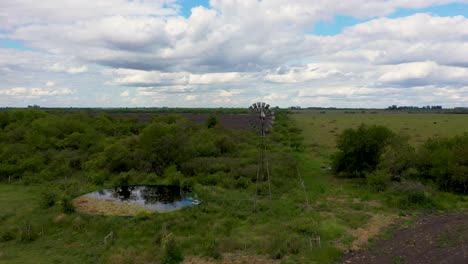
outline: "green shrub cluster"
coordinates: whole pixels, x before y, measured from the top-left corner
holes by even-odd
[[[348,129],[338,136],[337,146],[339,150],[332,158],[333,169],[336,175],[347,177],[359,177],[366,178],[367,184],[376,191],[382,191],[386,190],[391,181],[399,182],[405,179],[410,180],[418,180],[442,190],[466,194],[468,190],[468,134],[457,136],[453,138],[430,138],[417,150],[409,144],[407,138],[397,135],[387,128],[382,126],[370,126],[362,125],[356,129]],[[418,194],[418,197],[409,197],[408,201],[421,200],[423,196]]]
[[[76,176],[84,178],[97,185],[142,183],[146,180],[156,183],[161,181],[190,183],[186,178],[198,175],[195,179],[215,185],[230,177],[234,186],[244,186],[245,179],[235,182],[243,175],[238,173],[256,162],[256,158],[248,158],[256,153],[255,138],[250,131],[232,131],[216,126],[216,120],[211,118],[209,124],[198,125],[179,116],[171,115],[159,116],[155,115],[151,123],[141,124],[135,120],[112,118],[105,113],[61,112],[50,112],[34,109],[4,111],[0,113],[0,180],[19,179],[26,183],[35,183],[45,181],[65,180]],[[50,193],[49,197],[43,197],[44,207],[52,206],[56,200]],[[236,159],[243,151],[245,159]],[[221,172],[229,174],[224,176]]]

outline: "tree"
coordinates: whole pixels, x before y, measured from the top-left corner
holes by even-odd
[[[363,124],[356,129],[345,129],[339,136],[337,142],[337,147],[339,150],[332,158],[332,166],[335,173],[342,176],[349,177],[364,177],[365,173],[374,171],[379,163],[380,159],[385,147],[389,144],[389,140],[395,136],[394,132],[383,126],[375,126],[377,125],[368,126]]]
[[[206,122],[206,126],[209,128],[213,128],[214,127],[219,123],[215,115],[211,114]]]

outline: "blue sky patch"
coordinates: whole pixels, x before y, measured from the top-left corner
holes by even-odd
[[[429,13],[438,16],[457,16],[459,15],[467,17],[468,15],[468,4],[454,3],[455,4],[450,4],[419,9],[398,9],[392,14],[386,17],[393,18],[397,18],[409,16],[419,13]],[[333,21],[321,21],[315,24],[310,32],[305,32],[307,33],[317,35],[330,36],[339,34],[343,32],[344,28],[353,26],[357,24],[365,22],[370,20],[373,18],[367,19],[359,19],[349,16],[336,16]]]
[[[412,15],[418,13],[428,13],[439,16],[457,16],[459,15],[467,17],[468,15],[468,4],[455,3],[451,4],[443,5],[439,6],[435,6],[421,9],[399,9],[388,17],[393,18],[403,17]]]
[[[341,33],[345,27],[349,27],[366,21],[366,20],[354,18],[355,17],[345,16],[336,16],[333,21],[321,21],[315,24],[312,31],[309,33],[316,35],[323,35],[327,36],[336,35]]]
[[[5,48],[10,48],[20,50],[28,50],[28,48],[26,48],[22,42],[6,39],[0,39],[0,47]]]
[[[209,7],[209,0],[180,0],[179,3],[181,6],[181,12],[182,16],[186,17],[186,18],[190,17],[191,13],[191,9],[194,7],[200,6]]]

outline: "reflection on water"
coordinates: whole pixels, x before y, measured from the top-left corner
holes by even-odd
[[[198,201],[192,199],[192,197],[186,195],[183,189],[176,185],[143,185],[141,186],[120,186],[113,189],[106,189],[87,194],[85,195],[87,196],[99,199],[112,200],[130,204],[135,204],[152,210],[163,211],[170,211],[178,209],[182,207],[198,204]]]

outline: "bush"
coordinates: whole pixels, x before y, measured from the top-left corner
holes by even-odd
[[[405,177],[411,177],[413,174],[410,172],[415,170],[416,160],[416,152],[414,148],[408,143],[408,138],[400,136],[395,136],[390,140],[388,145],[385,149],[382,155],[381,163],[378,165],[388,171],[391,179],[395,181],[399,181]]]
[[[366,173],[366,182],[369,187],[374,191],[379,192],[385,191],[387,188],[390,181],[390,179],[387,171],[383,170],[377,170],[373,172]]]
[[[214,240],[207,240],[209,241],[205,241],[202,246],[203,248],[203,254],[208,257],[215,259],[222,259],[222,257],[221,252],[220,252],[218,243]]]
[[[434,191],[430,188],[418,182],[414,181],[406,181],[406,180],[399,183],[394,183],[389,189],[389,193],[387,198],[387,202],[390,206],[395,207],[402,209],[425,208],[435,208],[436,204],[434,198]]]
[[[417,167],[420,177],[425,180],[435,182],[440,189],[447,191],[457,192],[466,194],[468,191],[468,134],[467,134],[449,139],[442,139],[438,138],[434,139],[430,139],[426,142],[418,153],[418,158]]]
[[[212,128],[216,126],[219,122],[216,117],[215,115],[211,114],[207,120],[206,123],[207,128]]]
[[[31,242],[36,240],[39,236],[39,234],[34,226],[29,223],[24,223],[18,227],[19,233],[19,238],[21,242]]]
[[[366,172],[371,172],[375,170],[380,161],[381,156],[390,139],[394,137],[394,132],[383,126],[368,126],[363,124],[356,129],[346,129],[339,136],[337,143],[337,147],[339,150],[332,158],[332,167],[335,173],[347,177],[364,177]]]
[[[163,239],[164,255],[161,263],[164,264],[177,264],[182,262],[184,258],[182,252],[180,248],[177,244],[172,234],[167,234]]]
[[[15,236],[12,230],[4,230],[0,232],[0,242],[7,242],[12,240],[16,237]]]
[[[55,205],[56,202],[58,198],[58,196],[55,192],[51,191],[46,191],[41,194],[41,196],[40,205],[44,208],[49,208]]]
[[[61,211],[66,214],[71,213],[73,213],[75,210],[74,206],[70,197],[66,196],[63,196],[60,200],[59,204],[60,202]]]

